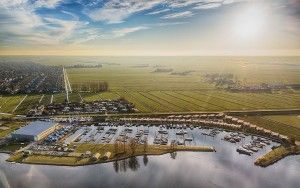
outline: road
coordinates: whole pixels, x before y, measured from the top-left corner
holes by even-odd
[[[13,110],[12,113],[14,113],[17,109],[27,97],[29,95],[25,95],[24,97],[19,103]]]
[[[156,113],[141,113],[121,114],[102,114],[98,113],[84,114],[76,114],[76,116],[87,117],[93,117],[97,116],[102,117],[112,117],[123,116],[121,117],[128,116],[153,116],[174,115],[186,115],[207,114],[211,114],[224,113],[228,115],[237,116],[245,116],[266,115],[285,115],[300,114],[300,109],[279,109],[277,110],[262,110],[242,111],[228,111],[210,112],[212,111],[206,112],[176,112]],[[49,116],[37,117],[27,117],[24,119],[45,119],[51,117],[58,117],[67,118],[73,115],[66,114],[66,115]]]
[[[66,99],[68,103],[69,101],[69,92],[72,93],[72,90],[71,85],[69,81],[67,73],[65,68],[63,68],[64,82],[65,89],[66,95]]]

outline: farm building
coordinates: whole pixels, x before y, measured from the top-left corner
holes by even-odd
[[[38,141],[45,137],[54,131],[58,128],[59,124],[51,121],[48,122],[44,121],[35,121],[17,130],[11,134],[12,138],[16,140],[23,141]]]

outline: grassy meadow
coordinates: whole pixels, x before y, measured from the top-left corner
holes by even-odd
[[[298,126],[299,122],[297,122],[291,123],[291,116],[286,115],[284,116],[253,116],[243,117],[244,120],[260,126],[267,129],[272,130],[281,134],[286,135],[290,137],[294,137],[297,141],[300,141],[300,127]]]
[[[31,57],[10,57],[14,61],[22,59],[49,65],[66,66],[80,64],[102,64],[102,68],[67,68],[68,76],[71,84],[86,84],[97,81],[104,81],[108,83],[109,87],[109,91],[101,93],[74,93],[70,94],[69,98],[71,102],[81,101],[81,97],[86,101],[106,99],[114,99],[122,97],[135,104],[136,108],[141,112],[155,113],[156,112],[184,112],[207,111],[250,110],[273,109],[291,109],[300,108],[300,90],[287,89],[270,93],[232,93],[219,89],[213,84],[207,82],[205,78],[205,74],[231,74],[243,84],[248,85],[257,85],[262,83],[277,84],[300,84],[300,70],[299,57],[41,57],[38,59]],[[25,95],[5,96],[0,96],[0,113],[7,113],[24,114],[36,104],[50,104],[52,94],[37,94],[35,95],[28,95],[26,99],[15,109]],[[53,103],[59,103],[64,102],[65,98],[65,93],[53,94]],[[156,71],[158,70],[169,70],[167,71]]]
[[[146,57],[144,58],[115,58],[105,59],[111,63],[103,64],[103,68],[73,68],[67,70],[71,84],[74,83],[87,83],[95,81],[106,81],[109,85],[109,91],[102,93],[86,93],[82,94],[84,100],[89,101],[105,99],[112,99],[123,97],[134,103],[140,112],[174,112],[207,111],[242,110],[277,109],[292,109],[300,107],[300,92],[296,90],[289,90],[279,91],[272,93],[233,93],[224,91],[205,81],[205,74],[232,74],[241,82],[246,85],[257,85],[262,83],[275,84],[295,84],[300,83],[300,65],[296,58],[269,58],[217,57],[177,57],[163,58]],[[165,72],[157,72],[157,69],[172,70]],[[184,75],[178,74],[186,71],[190,73]]]

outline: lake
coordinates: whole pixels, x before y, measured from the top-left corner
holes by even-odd
[[[236,147],[248,142],[248,138],[244,139],[238,144],[234,144],[220,140],[226,133],[222,132],[215,137],[208,137],[200,134],[201,129],[194,129],[193,131],[189,130],[193,137],[195,142],[200,145],[210,145],[216,147],[217,153],[180,152],[158,156],[141,156],[115,162],[94,165],[75,167],[54,166],[42,165],[14,164],[4,161],[8,158],[8,154],[0,154],[0,187],[8,187],[17,188],[28,187],[32,188],[39,187],[47,188],[58,187],[70,188],[83,187],[142,187],[146,188],[161,187],[224,187],[237,188],[246,187],[253,188],[257,187],[272,188],[279,188],[284,187],[289,188],[300,187],[299,168],[300,170],[300,156],[290,156],[266,168],[258,167],[253,164],[255,158],[270,150],[272,144],[259,152],[251,156],[241,155],[236,152]]]

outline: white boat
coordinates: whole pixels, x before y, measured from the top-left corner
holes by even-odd
[[[238,147],[236,151],[238,152],[238,153],[247,155],[251,156],[252,152],[248,150],[241,147],[239,147],[239,149]]]

